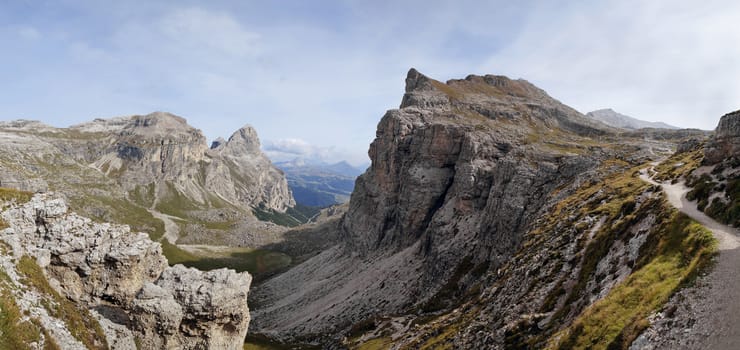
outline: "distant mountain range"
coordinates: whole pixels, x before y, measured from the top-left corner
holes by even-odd
[[[284,171],[290,188],[297,203],[308,206],[317,207],[324,207],[347,202],[354,188],[355,179],[365,171],[361,168],[355,167],[344,161],[332,164],[320,162],[311,162],[300,158],[294,160],[274,163],[274,165]]]
[[[665,129],[681,129],[678,127],[661,122],[651,122],[638,119],[618,113],[611,109],[601,109],[587,113],[586,116],[590,118],[601,122],[610,126],[626,129],[656,128]]]

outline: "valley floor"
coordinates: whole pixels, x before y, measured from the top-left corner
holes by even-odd
[[[652,317],[650,328],[632,344],[632,349],[737,349],[740,345],[740,271],[740,232],[734,228],[717,222],[697,209],[697,203],[687,200],[686,195],[690,190],[681,181],[674,184],[656,182],[647,174],[652,170],[644,169],[640,176],[643,180],[655,185],[660,185],[667,196],[669,203],[685,214],[702,224],[713,233],[718,242],[719,254],[716,260],[716,266],[706,275],[699,277],[694,286],[681,290],[672,297],[662,312]]]

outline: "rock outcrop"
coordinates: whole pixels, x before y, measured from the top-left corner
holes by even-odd
[[[106,321],[129,326],[144,348],[212,349],[240,349],[250,321],[247,298],[252,277],[247,273],[238,273],[225,269],[203,272],[178,265],[169,268],[159,243],[151,242],[145,233],[131,233],[127,226],[93,222],[89,219],[69,212],[63,198],[51,194],[38,194],[24,205],[12,205],[2,212],[2,220],[8,227],[0,232],[0,238],[11,247],[13,255],[18,258],[24,255],[32,256],[45,271],[51,285],[64,296],[88,308],[105,308],[120,317]],[[109,339],[110,344],[127,343]]]
[[[740,159],[740,111],[736,111],[724,115],[720,120],[715,132],[714,136],[710,139],[705,148],[705,161],[709,164],[715,164],[729,158]]]
[[[208,349],[242,349],[242,344],[246,334],[250,319],[246,301],[251,278],[247,273],[238,273],[224,269],[205,272],[175,264],[173,268],[165,269],[156,282],[145,284],[133,302],[132,313],[133,328],[144,334],[142,345],[147,348]]]

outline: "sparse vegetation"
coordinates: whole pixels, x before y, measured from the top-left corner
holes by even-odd
[[[700,166],[704,157],[703,150],[702,148],[689,152],[675,154],[655,167],[657,173],[654,178],[657,181],[677,181],[679,178],[686,177],[694,170]]]
[[[32,198],[33,194],[30,192],[22,191],[14,189],[6,188],[0,188],[0,201],[5,202],[10,202],[12,201],[21,204],[28,202]]]
[[[22,314],[11,291],[12,285],[9,278],[4,270],[0,267],[0,349],[8,349],[19,350],[32,349],[31,344],[41,340],[41,334],[44,333],[45,349],[52,350],[59,349],[55,342],[48,335],[34,320]]]
[[[569,327],[555,335],[548,348],[567,349],[627,349],[631,343],[647,326],[646,317],[664,304],[677,289],[695,277],[699,270],[707,266],[715,252],[716,244],[710,232],[700,225],[684,215],[672,209],[667,209],[666,217],[655,235],[654,243],[642,248],[652,250],[643,254],[644,264],[634,272],[622,283],[618,285],[603,299],[598,301],[585,310]]]
[[[55,290],[50,285],[41,268],[34,259],[25,254],[18,262],[17,266],[18,270],[24,277],[24,283],[33,288],[43,295],[45,299],[42,303],[47,309],[50,315],[63,321],[73,336],[81,342],[89,349],[108,349],[107,341],[102,329],[97,321],[93,317],[88,310],[77,306],[75,303],[63,297]]]
[[[725,183],[721,183],[715,182],[712,176],[708,174],[703,174],[686,184],[693,189],[687,193],[687,199],[697,201],[697,208],[716,220],[736,227],[740,227],[740,179],[736,178],[727,179]],[[711,199],[714,194],[720,194],[712,199]]]

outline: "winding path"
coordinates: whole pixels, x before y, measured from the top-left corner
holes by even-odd
[[[737,249],[740,245],[740,237],[738,237],[739,232],[734,228],[717,222],[702,212],[698,210],[696,203],[688,200],[685,195],[690,191],[690,188],[686,187],[683,181],[674,184],[666,183],[659,183],[653,180],[648,174],[649,170],[646,168],[639,173],[641,179],[652,184],[661,186],[667,197],[668,202],[673,206],[680,211],[703,225],[713,233],[719,244],[719,251]]]
[[[165,214],[164,214],[154,209],[147,209],[155,218],[160,220],[164,223],[165,229],[164,235],[159,239],[160,243],[163,239],[167,239],[168,243],[175,244],[179,237],[179,226],[171,219],[176,218]]]
[[[697,209],[697,204],[685,198],[690,189],[681,182],[674,184],[655,182],[649,174],[654,171],[651,167],[640,171],[640,179],[652,184],[661,186],[670,204],[680,211],[703,225],[710,230],[718,241],[719,254],[715,266],[709,274],[698,279],[695,285],[680,293],[681,295],[675,302],[680,305],[671,322],[654,329],[654,337],[645,349],[740,349],[740,237],[737,229],[717,222]]]

